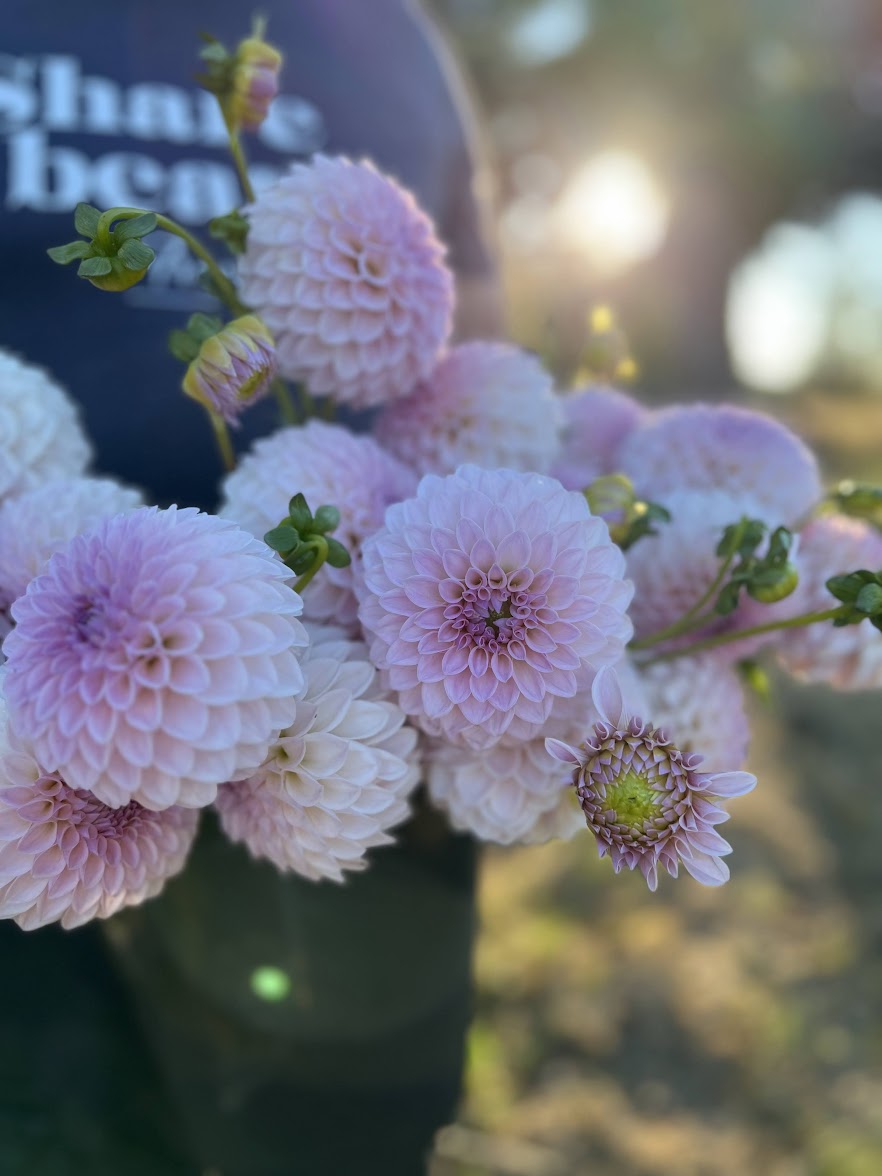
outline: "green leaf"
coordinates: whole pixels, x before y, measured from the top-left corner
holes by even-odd
[[[113,230],[113,237],[118,243],[134,239],[138,239],[154,231],[157,225],[156,213],[149,212],[122,222]]]
[[[293,551],[300,544],[300,536],[296,530],[285,522],[264,534],[264,541],[274,550],[281,553]]]
[[[129,239],[123,243],[118,254],[127,269],[134,271],[143,271],[147,269],[154,259],[155,255],[154,250],[137,239]]]
[[[77,240],[61,246],[49,248],[47,252],[48,256],[58,264],[65,265],[73,261],[90,256],[93,244],[89,241]]]
[[[78,268],[78,276],[85,277],[94,277],[108,275],[112,270],[111,260],[107,257],[101,256],[93,256],[87,258],[81,262]]]
[[[74,223],[77,231],[88,238],[93,239],[97,231],[100,218],[102,214],[99,209],[86,203],[81,202],[76,205],[74,213]]]
[[[223,322],[220,317],[207,315],[200,311],[190,316],[187,325],[187,331],[199,344],[217,334],[223,327]]]
[[[329,537],[326,541],[328,546],[327,563],[331,566],[337,568],[343,568],[351,565],[351,557],[348,551],[336,540]]]
[[[234,211],[221,217],[217,217],[210,221],[208,227],[210,234],[217,239],[223,240],[234,254],[244,253],[249,227],[249,222],[238,210]]]
[[[315,513],[312,529],[315,533],[325,534],[336,529],[340,521],[340,513],[338,509],[331,505],[321,505]]]
[[[831,577],[827,580],[825,585],[829,592],[837,599],[848,604],[853,604],[864,583],[853,574],[843,574]]]
[[[289,568],[297,574],[300,575],[308,571],[312,566],[315,560],[315,549],[310,546],[304,546],[301,550],[295,551],[291,554],[285,556],[285,562]]]
[[[855,608],[867,615],[874,617],[882,612],[882,586],[876,583],[867,583],[861,588],[854,602]]]
[[[170,332],[168,339],[168,347],[174,357],[188,364],[199,354],[199,344],[189,333],[183,330],[177,329]]]
[[[303,535],[311,533],[314,528],[313,518],[305,497],[302,493],[298,493],[289,500],[289,517],[293,526]]]
[[[721,590],[714,605],[714,611],[720,615],[726,616],[734,612],[738,605],[739,590],[741,586],[738,581],[732,581],[724,586]]]

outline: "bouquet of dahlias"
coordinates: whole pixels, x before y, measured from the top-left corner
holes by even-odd
[[[795,675],[845,690],[882,687],[882,501],[874,489],[847,484],[825,493],[814,457],[795,435],[765,416],[731,406],[686,406],[651,412],[609,386],[560,394],[536,357],[504,342],[450,342],[454,285],[432,225],[409,194],[367,162],[318,156],[253,193],[238,135],[259,125],[274,92],[281,57],[255,35],[230,54],[214,42],[205,51],[205,84],[218,95],[241,176],[245,203],[211,227],[235,260],[231,272],[182,226],[148,209],[77,207],[78,239],[51,252],[101,289],[122,290],[142,279],[154,256],[144,238],[159,230],[182,236],[201,260],[224,314],[194,314],[169,343],[184,363],[182,390],[201,403],[227,468],[218,514],[146,505],[137,490],[88,474],[90,449],[68,397],[42,370],[0,353],[0,623],[4,632],[0,740],[0,914],[30,931],[56,921],[68,929],[153,899],[176,873],[163,933],[184,973],[208,972],[207,989],[239,1010],[256,998],[250,1022],[272,1037],[278,1005],[306,1038],[395,1027],[401,992],[391,978],[411,946],[397,939],[397,904],[433,939],[407,1007],[428,1010],[447,955],[459,980],[468,976],[471,901],[446,936],[443,890],[409,890],[404,876],[383,875],[378,900],[390,923],[370,919],[363,892],[319,887],[381,862],[402,827],[409,854],[430,859],[451,829],[498,845],[591,835],[615,870],[639,870],[653,891],[662,871],[714,886],[727,880],[724,802],[751,790],[744,692],[768,656]],[[127,969],[167,1043],[202,1012],[198,1003],[165,1009],[162,984],[147,990],[152,944]],[[282,426],[237,460],[229,433],[257,399],[277,397]],[[241,900],[255,886],[280,942],[267,950]],[[278,901],[273,870],[307,880],[293,905]],[[187,889],[188,857],[207,808],[213,821]],[[300,963],[280,940],[304,938],[329,954]],[[121,922],[120,949],[146,943],[150,924]],[[368,432],[351,429],[352,410],[373,410]],[[177,1080],[192,1093],[201,1080],[182,1061]],[[238,1041],[233,1068],[255,1057]],[[263,868],[228,852],[238,842]],[[325,1064],[307,1049],[305,1067]]]

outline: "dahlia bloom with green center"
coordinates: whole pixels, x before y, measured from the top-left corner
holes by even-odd
[[[652,892],[657,888],[659,864],[676,878],[680,862],[696,880],[706,885],[720,885],[730,877],[727,865],[721,860],[732,848],[714,829],[730,815],[715,803],[721,798],[743,795],[753,789],[757,778],[746,772],[701,773],[701,755],[682,753],[663,731],[625,713],[614,672],[605,669],[596,678],[591,692],[601,720],[577,749],[557,739],[546,739],[548,753],[573,767],[573,781],[587,824],[596,837],[600,857],[610,856],[617,874],[623,867],[640,870]]]

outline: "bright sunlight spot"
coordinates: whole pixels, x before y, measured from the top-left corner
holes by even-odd
[[[591,159],[576,173],[563,192],[557,207],[557,222],[560,233],[566,241],[582,249],[595,265],[609,272],[621,270],[654,254],[663,242],[668,222],[668,204],[650,171],[638,157],[624,150],[607,150]]]

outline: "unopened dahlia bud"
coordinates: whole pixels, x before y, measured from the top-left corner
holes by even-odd
[[[721,885],[730,875],[722,859],[732,848],[714,829],[729,817],[716,803],[717,799],[745,794],[755,786],[755,776],[739,771],[708,774],[699,771],[702,756],[680,752],[664,731],[625,714],[613,671],[600,671],[592,688],[592,697],[602,719],[578,749],[556,739],[545,740],[548,753],[573,767],[573,781],[588,826],[596,837],[600,857],[610,856],[615,871],[639,868],[652,892],[657,888],[659,865],[676,878],[680,862],[696,880],[706,885]]]
[[[185,393],[225,419],[230,425],[236,425],[243,410],[266,395],[275,376],[277,365],[273,337],[256,315],[245,315],[227,324],[201,341],[198,353],[189,365],[183,383]],[[203,320],[207,316],[192,316]]]
[[[266,117],[270,106],[278,92],[279,73],[283,60],[282,54],[257,34],[240,42],[234,58],[231,79],[231,87],[226,104],[227,117],[232,125],[251,132],[258,130]]]

